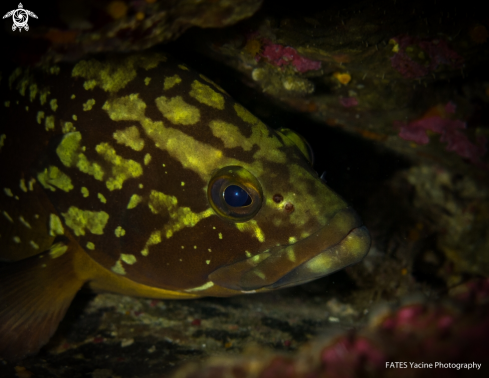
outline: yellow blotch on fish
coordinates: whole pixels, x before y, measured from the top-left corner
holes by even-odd
[[[131,148],[136,151],[141,151],[144,147],[144,140],[140,136],[139,130],[136,126],[132,126],[125,129],[114,132],[113,136],[117,143],[122,144],[126,146]]]
[[[86,210],[82,210],[75,207],[71,206],[66,213],[62,213],[65,220],[65,224],[72,229],[75,235],[85,235],[85,230],[88,229],[91,233],[95,234],[102,235],[105,226],[109,218],[109,214],[104,211],[97,212]]]
[[[164,116],[174,124],[193,125],[197,123],[200,119],[200,113],[199,109],[194,106],[187,103],[183,100],[181,96],[177,96],[172,98],[168,98],[164,96],[156,98],[156,103],[159,109]]]
[[[37,176],[38,180],[44,188],[54,191],[58,188],[66,192],[70,191],[73,187],[70,177],[61,171],[57,166],[51,166],[47,168]]]

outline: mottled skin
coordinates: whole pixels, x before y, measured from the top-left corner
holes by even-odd
[[[2,180],[0,199],[0,259],[10,262],[0,277],[0,357],[15,358],[37,351],[53,333],[77,290],[86,283],[94,289],[158,298],[190,298],[209,295],[222,296],[267,290],[302,283],[342,268],[361,259],[368,251],[370,239],[360,220],[342,199],[328,188],[311,168],[305,147],[290,131],[273,131],[236,103],[220,88],[209,80],[160,54],[145,54],[83,60],[75,64],[47,67],[40,71],[18,69],[11,74],[2,73],[0,144],[0,176]],[[231,181],[247,190],[253,200],[251,205],[239,209],[244,219],[223,212],[210,193],[216,180],[226,186]],[[217,188],[217,198],[224,198]]]

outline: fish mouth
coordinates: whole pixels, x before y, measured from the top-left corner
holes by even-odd
[[[209,274],[209,279],[215,284],[229,289],[241,291],[266,290],[272,290],[302,284],[314,280],[361,261],[369,251],[371,241],[370,234],[354,210],[349,207],[336,212],[326,225],[306,238],[294,244],[274,247],[250,258],[220,268]]]

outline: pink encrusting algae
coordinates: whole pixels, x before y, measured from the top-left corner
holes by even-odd
[[[321,68],[321,62],[319,61],[309,59],[301,55],[297,50],[292,47],[272,43],[272,41],[266,38],[262,38],[262,51],[255,56],[255,58],[258,62],[262,57],[267,59],[272,64],[279,67],[290,65],[294,66],[296,70],[302,73],[312,70],[317,70]],[[256,35],[252,36],[256,39]]]
[[[357,98],[353,97],[346,97],[340,99],[340,103],[343,107],[347,107],[347,108],[356,106],[358,105],[358,101]]]
[[[466,123],[460,120],[453,120],[444,118],[438,115],[432,116],[423,118],[409,122],[394,121],[394,126],[400,130],[398,135],[403,139],[423,145],[429,143],[429,137],[426,132],[428,130],[441,135],[440,142],[446,143],[446,150],[454,152],[473,163],[478,162],[481,157],[485,155],[486,151],[486,138],[478,135],[474,144],[462,130],[466,129]],[[455,104],[450,102],[446,104],[444,109],[445,113],[455,113]]]
[[[431,298],[422,299],[396,308],[389,304],[379,305],[379,311],[372,311],[368,325],[333,337],[323,337],[310,344],[305,346],[296,353],[286,355],[256,348],[254,352],[251,348],[243,355],[214,357],[207,361],[196,363],[180,370],[173,378],[339,378],[375,377],[380,378],[418,377],[429,378],[435,373],[446,378],[483,376],[489,348],[487,337],[489,333],[489,279],[477,279],[460,285],[451,289],[450,301],[438,301]],[[433,364],[430,368],[411,365],[422,361]],[[448,368],[450,363],[456,367]],[[435,368],[435,362],[440,365]]]
[[[391,57],[391,66],[395,69],[404,77],[414,79],[422,77],[434,71],[442,64],[458,68],[462,67],[463,59],[460,55],[449,47],[447,41],[440,39],[424,39],[413,37],[406,35],[400,35],[391,39],[397,45],[393,48],[396,54]]]
[[[373,371],[384,368],[385,364],[389,357],[375,345],[375,343],[365,337],[359,336],[354,337],[350,336],[343,336],[330,345],[323,349],[320,355],[321,362],[324,370],[327,371],[329,377],[335,378],[350,377],[354,376],[356,371],[360,370]]]

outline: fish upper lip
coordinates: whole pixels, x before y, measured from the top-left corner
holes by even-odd
[[[294,244],[274,247],[255,256],[217,269],[209,275],[209,279],[216,284],[233,290],[246,291],[270,288],[273,289],[275,284],[297,268],[318,256],[333,250],[334,246],[344,246],[347,240],[359,238],[355,230],[362,229],[362,236],[364,240],[350,253],[343,247],[342,256],[337,257],[331,256],[331,271],[322,275],[325,275],[361,260],[368,251],[370,244],[370,237],[362,222],[354,210],[350,208],[345,208],[338,211],[332,216],[327,224],[306,238]]]

